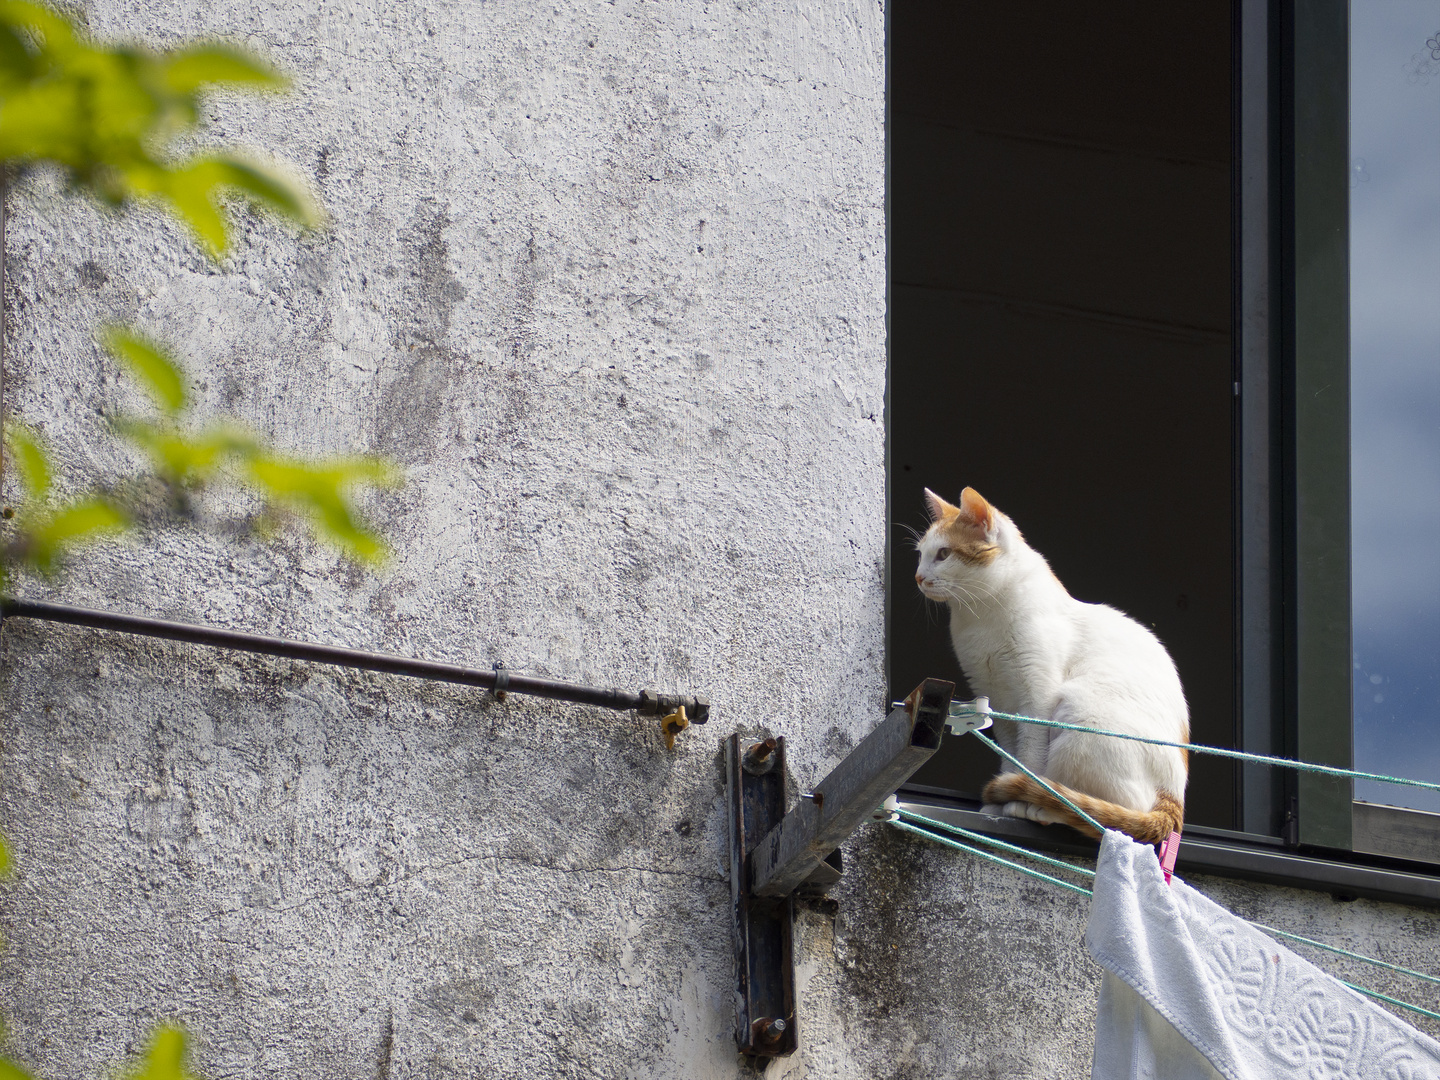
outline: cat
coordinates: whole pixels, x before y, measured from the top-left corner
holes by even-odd
[[[925,597],[949,604],[951,643],[972,690],[1000,711],[1179,742],[1189,742],[1188,709],[1176,667],[1162,644],[1150,631],[1116,609],[1072,599],[1042,556],[1028,545],[1012,520],[967,486],[957,507],[925,489],[932,524],[918,542],[919,558],[916,581]],[[1154,845],[1182,827],[1188,751],[996,719],[993,726],[999,743],[1102,824]],[[1093,837],[1095,830],[1024,773],[1002,770],[983,790],[984,812],[1071,826]]]

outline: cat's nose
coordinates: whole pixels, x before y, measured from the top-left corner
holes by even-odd
[[[924,585],[924,578],[922,574],[916,573],[915,578],[917,585]]]

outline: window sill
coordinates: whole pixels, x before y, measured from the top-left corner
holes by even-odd
[[[1260,882],[1265,884],[1327,892],[1342,900],[1360,898],[1440,908],[1440,872],[1401,860],[1359,855],[1287,849],[1276,839],[1194,826],[1186,828],[1176,868],[1181,875],[1206,875]],[[899,794],[899,805],[906,810],[1035,850],[1064,855],[1095,856],[1096,843],[1067,828],[980,814],[977,805],[903,789]]]

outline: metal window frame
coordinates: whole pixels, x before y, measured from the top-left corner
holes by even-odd
[[[1349,104],[1349,0],[1234,0],[1234,227],[1236,679],[1236,744],[1246,750],[1353,768],[1350,529],[1348,124]],[[1440,881],[1424,863],[1440,863],[1440,815],[1355,801],[1349,780],[1241,765],[1236,831],[1188,828],[1180,864],[1201,872],[1402,902],[1440,904]],[[1054,849],[1064,843],[1038,826],[984,818],[936,788],[906,788],[917,809],[965,816],[965,826]],[[890,593],[887,575],[886,626],[889,641]]]
[[[1234,174],[1233,262],[1235,377],[1234,461],[1235,465],[1235,542],[1236,746],[1256,752],[1294,754],[1285,721],[1283,530],[1278,496],[1283,487],[1281,432],[1280,329],[1282,319],[1276,303],[1281,278],[1279,219],[1272,209],[1279,204],[1279,11],[1273,0],[1240,0],[1235,6],[1233,78]],[[1245,832],[1261,836],[1281,836],[1292,793],[1289,778],[1260,764],[1239,766],[1237,823]]]
[[[1280,9],[1281,266],[1283,283],[1280,364],[1285,384],[1283,428],[1286,599],[1286,719],[1298,758],[1349,769],[1353,758],[1350,540],[1348,123],[1349,101],[1349,0],[1285,0]],[[1348,781],[1305,774],[1295,780],[1296,841],[1302,845],[1341,850],[1352,849],[1353,785]]]

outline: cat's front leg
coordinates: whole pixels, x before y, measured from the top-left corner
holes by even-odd
[[[1017,749],[1012,751],[1028,769],[1041,776],[1047,775],[1048,755],[1053,730],[1033,724],[1016,724],[1019,729],[1017,736]]]

